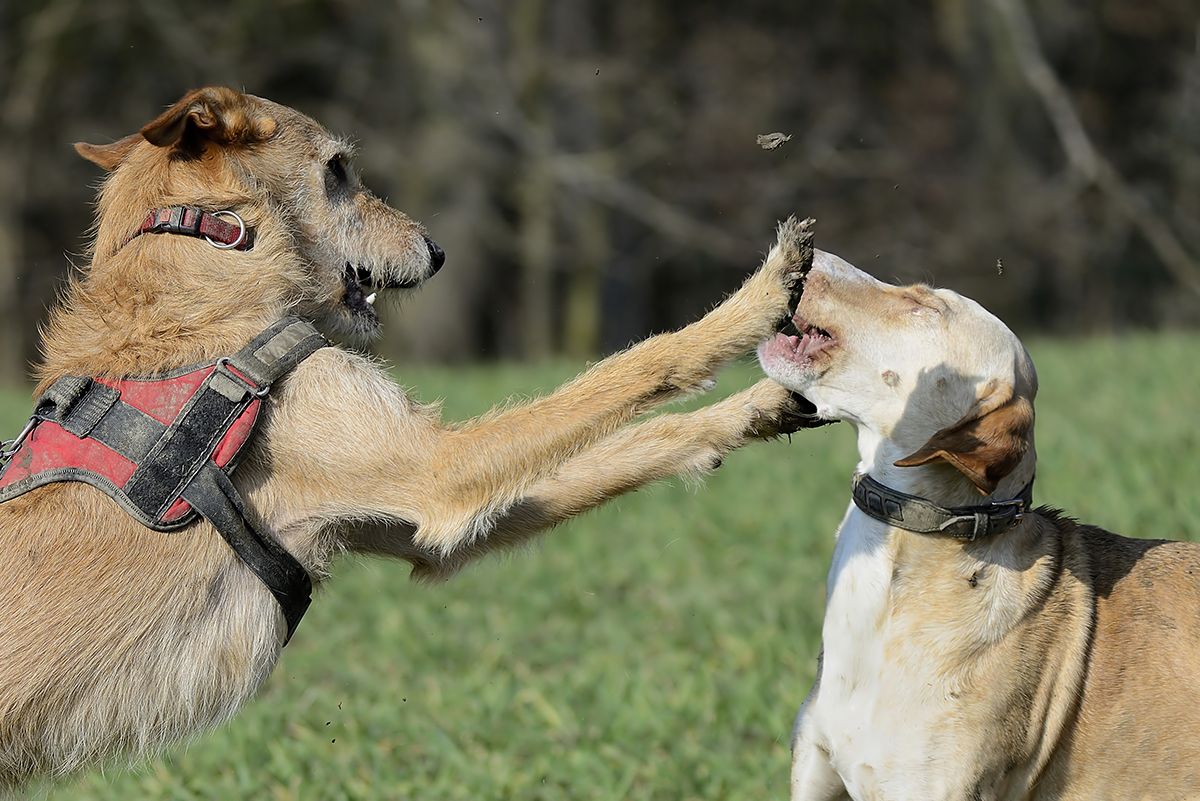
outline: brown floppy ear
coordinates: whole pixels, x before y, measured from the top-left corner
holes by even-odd
[[[73,146],[79,154],[110,172],[115,169],[126,159],[136,146],[144,140],[140,133],[135,133],[109,145],[94,145],[82,142],[77,143]]]
[[[1014,470],[1028,451],[1034,419],[1033,405],[1025,396],[1012,396],[1012,386],[1007,386],[1004,390],[996,391],[981,400],[957,423],[939,431],[919,450],[894,464],[902,467],[922,465],[939,458],[943,459],[965,474],[982,493],[989,494],[995,490],[1000,480]]]
[[[211,87],[191,91],[156,119],[142,128],[141,136],[154,145],[161,147],[179,146],[187,148],[196,146],[195,136],[223,145],[244,144],[264,140],[274,132],[277,123],[253,99],[237,91],[223,87]]]

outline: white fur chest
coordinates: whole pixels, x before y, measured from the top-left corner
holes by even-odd
[[[928,786],[935,742],[920,733],[939,731],[939,718],[947,712],[943,684],[925,671],[921,654],[906,643],[893,618],[895,553],[885,525],[867,517],[852,504],[840,528],[827,585],[827,604],[823,633],[823,662],[819,692],[804,714],[812,716],[818,741],[829,753],[831,763],[853,798],[936,798],[949,788]]]

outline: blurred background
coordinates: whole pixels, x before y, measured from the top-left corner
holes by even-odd
[[[17,433],[28,412],[27,364],[37,358],[37,326],[86,249],[99,168],[74,154],[72,142],[107,143],[134,132],[191,88],[224,83],[298,108],[359,144],[358,170],[377,193],[424,223],[449,256],[445,268],[419,292],[390,308],[378,354],[406,364],[399,374],[425,401],[445,397],[448,420],[482,413],[493,400],[549,389],[601,354],[698,318],[761,262],[779,220],[791,214],[817,217],[816,244],[885,280],[945,285],[977,299],[1026,337],[1044,373],[1039,403],[1039,496],[1122,534],[1200,539],[1197,333],[1141,335],[1140,331],[1200,328],[1200,0],[202,0],[0,0],[0,439]],[[854,458],[853,431],[838,425],[737,453],[699,490],[670,485],[635,494],[564,527],[549,546],[435,589],[408,583],[394,567],[345,564],[261,698],[221,732],[131,772],[94,773],[52,797],[88,801],[140,798],[737,799],[786,795],[788,731],[816,670],[826,572]],[[757,366],[733,366],[733,387],[748,385]]]
[[[886,280],[933,282],[975,297],[1022,333],[1068,334],[1195,326],[1200,320],[1200,4],[1192,0],[737,0],[298,0],[168,3],[151,0],[0,0],[0,383],[17,383],[37,356],[36,329],[72,268],[84,262],[98,168],[75,155],[73,141],[109,142],[137,130],[191,87],[223,83],[294,106],[359,143],[358,168],[374,191],[424,223],[448,254],[447,266],[425,289],[390,312],[380,353],[392,359],[450,362],[547,357],[591,358],[698,317],[756,266],[773,239],[775,221],[794,213],[818,218],[817,244]],[[756,138],[774,132],[792,137],[768,150]]]

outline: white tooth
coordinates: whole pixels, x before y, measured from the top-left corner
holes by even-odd
[[[365,298],[365,302],[369,305],[373,305],[377,295],[377,293],[372,293]]]

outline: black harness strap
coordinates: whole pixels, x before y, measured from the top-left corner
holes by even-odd
[[[206,464],[220,440],[253,399],[255,394],[245,381],[240,386],[223,377],[220,363],[152,448],[124,488],[129,500],[152,517],[161,517],[181,494],[186,486]]]
[[[39,401],[39,413],[34,413],[43,419],[53,419],[46,416],[59,412],[57,422],[68,432],[80,438],[88,437],[99,423],[120,399],[120,392],[112,387],[96,382],[89,378],[68,376],[52,385]]]
[[[268,328],[230,359],[222,359],[157,445],[158,459],[152,449],[148,463],[156,469],[133,489],[150,504],[157,501],[164,512],[180,495],[219,531],[237,555],[269,589],[281,607],[287,623],[286,646],[311,602],[312,582],[306,570],[284,547],[258,533],[247,519],[241,499],[226,473],[209,458],[219,439],[252,400],[265,396],[274,382],[328,342],[307,322],[289,317]],[[161,494],[164,487],[171,487],[167,495]]]
[[[263,537],[248,521],[239,495],[225,472],[209,461],[186,486],[182,496],[218,530],[237,555],[259,578],[279,603],[287,624],[287,632],[284,645],[289,641],[311,602],[312,583],[307,571],[290,553],[273,540]]]

